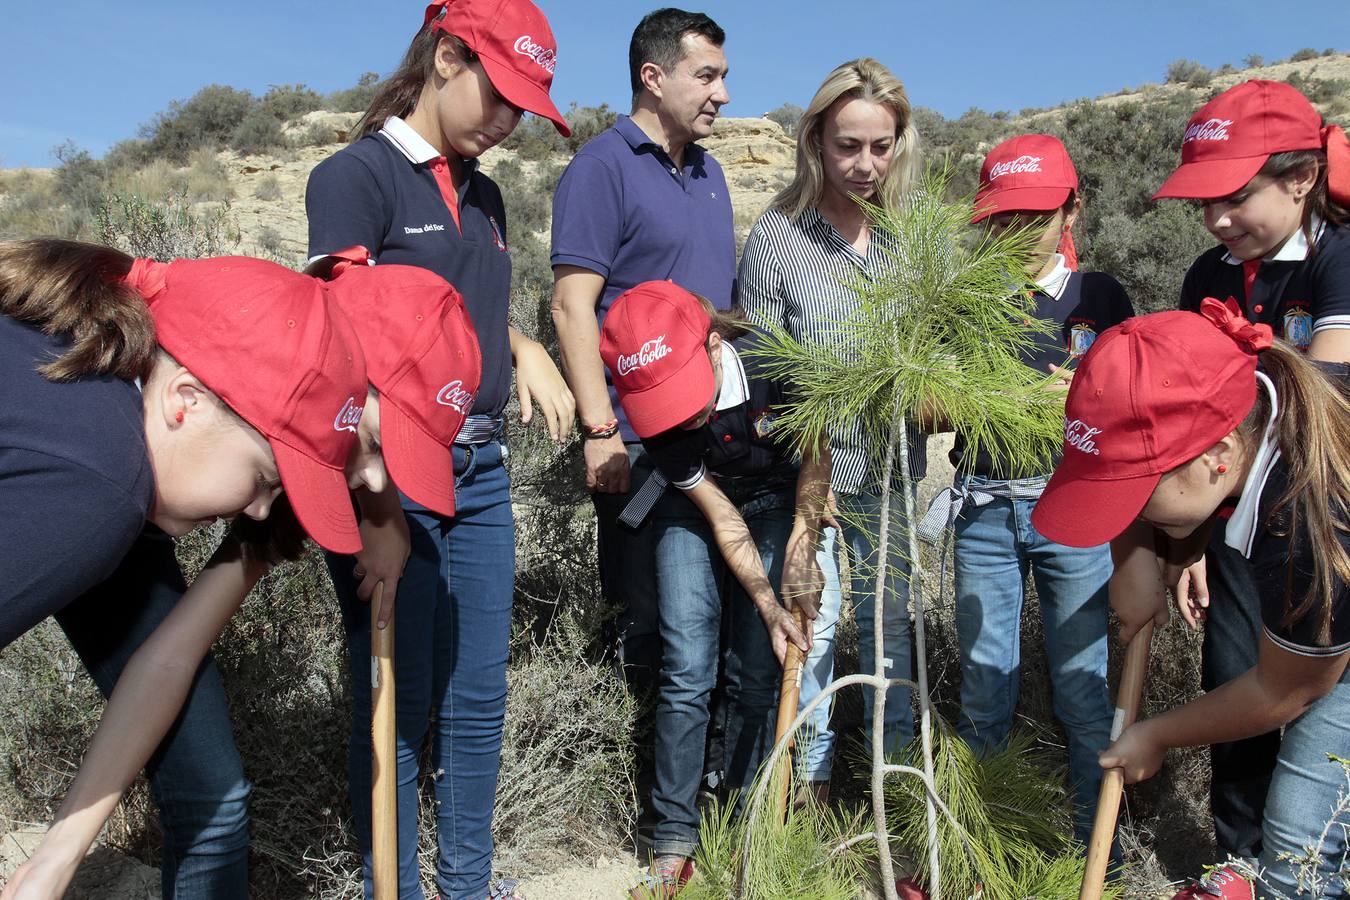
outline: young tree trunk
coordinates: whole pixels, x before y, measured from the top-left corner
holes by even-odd
[[[882,679],[872,688],[875,692],[872,712],[871,731],[872,757],[871,788],[874,823],[882,888],[887,900],[898,900],[886,818],[884,787],[886,759],[885,754],[884,716],[889,683],[885,660],[884,635],[884,600],[888,574],[891,489],[890,485],[895,461],[897,430],[903,435],[905,429],[897,390],[893,407],[890,438],[887,442],[882,473],[880,519],[877,540],[877,563],[873,609],[873,633],[874,675]]]

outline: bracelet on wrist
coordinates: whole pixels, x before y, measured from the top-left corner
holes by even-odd
[[[619,431],[618,419],[612,419],[598,425],[582,425],[582,438],[586,440],[594,440],[605,439],[615,436]]]

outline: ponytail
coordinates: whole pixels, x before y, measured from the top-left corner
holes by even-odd
[[[70,349],[57,359],[38,367],[38,372],[52,381],[107,375],[127,380],[147,377],[157,351],[153,321],[144,299],[123,281],[132,268],[133,258],[110,247],[65,240],[38,239],[0,243],[0,313],[37,327],[49,335],[68,334],[72,341]]]
[[[414,110],[426,83],[434,77],[436,53],[442,40],[450,42],[459,59],[466,65],[476,60],[477,56],[461,39],[428,24],[415,35],[398,69],[379,86],[367,110],[353,128],[350,137],[354,141],[380,129],[387,118],[394,116],[405,118]]]
[[[1323,645],[1329,644],[1332,606],[1338,585],[1350,584],[1350,556],[1340,538],[1350,530],[1350,391],[1335,377],[1327,375],[1291,345],[1279,340],[1260,354],[1261,365],[1275,387],[1281,410],[1276,421],[1277,441],[1291,474],[1287,492],[1277,501],[1272,513],[1290,540],[1309,540],[1314,550],[1313,586],[1305,598],[1292,597],[1292,561],[1286,575],[1286,602],[1281,627],[1291,627],[1311,615],[1314,619],[1316,640]],[[1254,447],[1259,445],[1270,416],[1271,400],[1264,390],[1257,390],[1257,401],[1237,430]]]
[[[728,310],[721,310],[715,307],[710,300],[700,294],[690,291],[689,293],[697,300],[705,313],[709,316],[710,322],[709,334],[716,333],[724,340],[734,340],[747,334],[750,328],[748,321],[740,315],[739,307]]]

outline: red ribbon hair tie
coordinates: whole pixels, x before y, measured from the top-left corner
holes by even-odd
[[[122,282],[136,291],[149,303],[165,289],[168,264],[146,258],[135,258],[129,272],[122,278]]]
[[[1322,144],[1327,158],[1327,186],[1329,197],[1341,206],[1350,206],[1350,141],[1341,127],[1336,125],[1327,125],[1321,129]]]
[[[329,273],[329,279],[338,277],[341,273],[354,266],[365,266],[373,264],[369,250],[360,244],[327,255],[330,258],[336,260]]]
[[[425,9],[423,29],[432,24],[432,22],[445,13],[454,0],[433,0]]]
[[[1244,317],[1235,299],[1231,297],[1222,302],[1212,297],[1201,301],[1200,313],[1231,338],[1240,346],[1252,353],[1258,353],[1271,347],[1273,343],[1273,332],[1269,325],[1261,324],[1253,324]]]

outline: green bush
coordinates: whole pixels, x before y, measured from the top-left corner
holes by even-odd
[[[1264,67],[1265,63],[1263,55],[1255,53],[1251,53],[1243,58],[1243,66],[1247,68],[1259,68]]]
[[[274,85],[258,101],[258,108],[278,121],[283,123],[295,120],[309,112],[319,109],[323,106],[323,98],[316,92],[302,84]]]
[[[1183,59],[1178,59],[1168,65],[1165,75],[1165,82],[1171,84],[1185,84],[1198,87],[1203,87],[1211,81],[1214,73],[1205,66],[1193,60]]]
[[[208,85],[187,101],[172,101],[168,110],[156,116],[152,122],[141,129],[141,137],[147,141],[145,152],[149,158],[163,157],[179,164],[184,164],[193,150],[203,146],[217,149],[225,145],[253,108],[255,101],[250,92],[221,85]]]
[[[178,258],[197,258],[220,255],[239,243],[238,227],[231,216],[228,202],[201,213],[194,212],[184,196],[172,196],[160,201],[152,201],[139,196],[114,196],[101,200],[96,210],[97,240],[136,256],[153,258],[165,262]]]
[[[786,133],[791,136],[795,135],[797,126],[805,111],[801,106],[788,102],[770,112],[766,113],[765,117],[779,124]]]
[[[230,146],[241,154],[250,155],[261,154],[285,144],[285,138],[279,121],[259,106],[249,111],[230,135]]]
[[[1310,47],[1305,47],[1293,53],[1288,59],[1289,62],[1299,62],[1311,60],[1318,58],[1321,54],[1314,48]]]
[[[325,107],[336,112],[363,112],[368,108],[376,93],[380,79],[377,72],[365,72],[358,80],[357,85],[351,88],[339,90],[330,93],[325,100]]]
[[[105,164],[92,158],[88,152],[77,147],[73,142],[67,141],[52,150],[53,154],[60,163],[55,172],[54,193],[58,201],[82,209],[92,209],[97,203],[103,192],[102,186],[106,173]]]

